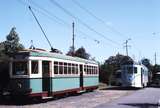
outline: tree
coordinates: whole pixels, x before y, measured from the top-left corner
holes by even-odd
[[[10,32],[6,37],[6,41],[4,43],[4,50],[5,54],[9,55],[10,56],[17,52],[19,50],[25,49],[24,48],[24,46],[18,42],[20,41],[20,40],[18,35],[15,30],[17,28],[13,27]]]
[[[153,65],[151,64],[149,59],[145,58],[144,57],[141,61],[143,65],[145,65],[148,69],[150,73],[151,73],[153,69]]]
[[[104,63],[105,64],[101,64],[99,68],[99,72],[100,70],[99,74],[99,78],[100,82],[107,83],[108,83],[108,78],[109,80],[108,75],[108,71],[109,73],[107,65]]]
[[[111,65],[115,65],[116,70],[120,68],[121,65],[129,64],[133,64],[133,61],[131,57],[122,55],[118,53],[116,56],[110,56],[105,62],[106,64]]]
[[[104,65],[103,63],[100,67],[100,81],[105,82],[106,82],[110,85],[114,79],[115,76],[117,71],[120,70],[121,65],[129,64],[133,64],[133,61],[131,57],[122,55],[118,53],[116,56],[110,56],[106,61],[105,59]]]
[[[153,74],[157,74],[155,73],[160,72],[160,65],[156,64],[153,66]]]
[[[75,55],[74,52],[73,47],[72,45],[66,55],[70,56],[74,56]]]
[[[89,59],[90,58],[90,54],[87,53],[84,47],[81,47],[74,52],[73,49],[72,45],[66,55],[79,57],[85,59]]]
[[[5,51],[4,46],[4,42],[1,42],[0,45],[0,57],[4,56],[4,49]]]
[[[109,85],[111,85],[113,76],[114,66],[109,64],[103,63],[105,64],[100,65],[100,70],[99,68],[100,71],[99,76],[100,82],[107,83]]]
[[[89,59],[90,58],[90,54],[87,53],[85,49],[85,48],[82,47],[78,49],[75,51],[75,56],[78,57],[85,59]]]
[[[146,58],[143,58],[141,61],[143,65],[145,65],[148,69],[151,65],[150,60]]]
[[[4,89],[6,87],[9,80],[9,65],[8,58],[18,51],[19,50],[23,49],[24,47],[23,45],[19,43],[19,39],[20,40],[18,35],[15,30],[17,28],[13,27],[10,32],[6,37],[6,41],[0,42],[0,90]]]
[[[152,68],[151,73],[152,73],[152,77],[151,78],[153,82],[154,82],[154,81],[156,77],[156,75],[159,71],[160,73],[160,65],[159,64],[155,64]]]

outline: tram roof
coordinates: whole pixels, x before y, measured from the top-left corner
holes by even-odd
[[[50,52],[42,50],[35,50],[27,49],[25,50],[20,51],[16,54],[23,54],[21,55],[25,54],[23,55],[27,54],[28,56],[39,57],[47,57],[60,59],[67,60],[75,61],[80,62],[86,63],[97,64],[97,62],[96,61],[88,60],[77,57],[73,57],[61,54],[57,53]]]

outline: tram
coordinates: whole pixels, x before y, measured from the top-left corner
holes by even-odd
[[[124,65],[121,67],[122,73],[121,75],[122,79],[122,86],[129,87],[141,87],[139,88],[143,87],[146,87],[148,83],[148,71],[147,67],[143,66],[145,65],[139,64],[132,64],[128,65]]]
[[[76,57],[67,56],[62,54],[55,53],[39,50],[28,49],[28,50],[19,51],[14,57],[10,59],[9,70],[10,81],[8,87],[8,92],[12,95],[23,95],[33,97],[47,97],[65,94],[68,93],[75,93],[83,91],[88,91],[96,89],[98,87],[99,79],[99,74],[98,63],[94,61],[83,59]]]

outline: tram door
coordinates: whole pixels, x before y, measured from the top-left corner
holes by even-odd
[[[42,61],[42,86],[43,92],[47,92],[49,96],[49,94],[50,94],[52,90],[51,91],[52,87],[51,84],[52,86],[51,75],[51,61]]]
[[[141,67],[141,86],[143,86],[143,69]]]
[[[80,65],[80,88],[83,89],[83,65]]]

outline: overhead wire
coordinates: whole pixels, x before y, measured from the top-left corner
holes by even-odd
[[[32,6],[32,8],[35,11],[39,12],[41,14],[48,18],[51,20],[57,23],[56,23],[65,25],[65,26],[70,29],[70,24],[66,22],[62,19],[56,16],[57,16],[50,12],[44,8],[36,3],[30,0],[28,2],[30,2],[30,4],[28,4],[27,2],[25,2],[23,0],[16,0],[21,3],[21,4],[25,6],[25,5],[31,5],[31,4],[34,5],[35,7]],[[100,43],[100,41],[88,35],[80,30],[77,30],[79,32],[89,39],[95,42],[98,44]],[[57,22],[57,20],[60,21],[59,23]],[[56,20],[53,17],[55,17],[56,19],[58,19]],[[81,35],[77,35],[82,37]],[[40,9],[39,11],[38,9]],[[60,22],[62,22],[61,24]],[[37,7],[35,8],[35,7]],[[52,16],[54,16],[52,17]],[[47,13],[47,14],[46,13]],[[83,39],[84,39],[84,38]]]
[[[57,22],[56,18],[55,20],[52,16],[50,16],[44,12],[39,10],[36,8],[32,6],[32,10],[33,10],[41,14],[51,20],[57,23],[58,24],[63,24],[61,22]],[[26,6],[28,8],[27,6],[32,5],[26,2],[23,1],[25,0],[17,0],[18,2],[24,6]]]
[[[80,4],[77,0],[72,0],[73,3],[83,10],[87,13],[98,21],[105,25],[106,28],[111,30],[113,32],[123,37],[127,38],[129,37],[127,37],[123,34],[117,30],[113,27],[108,25],[103,19],[97,16],[92,12],[88,9]]]
[[[63,24],[64,25],[68,27],[70,30],[70,24],[66,22],[62,19],[58,17],[52,13],[47,10],[36,3],[32,1],[28,1],[33,4],[34,4],[35,7],[40,8],[40,10],[37,9],[32,6],[32,10],[33,9],[38,12],[45,16],[48,16],[46,17],[53,21],[53,19],[55,23],[56,20],[52,18],[52,14],[54,18],[55,17],[57,17],[55,18],[61,22],[63,22]],[[79,32],[89,39],[97,43],[98,44],[101,42],[99,40],[92,37],[88,35],[80,30],[77,31]],[[20,0],[17,1],[21,1],[23,5],[27,4],[25,3]],[[77,35],[81,37],[83,36],[79,35]],[[28,4],[26,5],[30,5],[32,4]],[[58,24],[62,24],[62,23],[58,23]],[[107,44],[109,44],[108,42]],[[42,12],[43,11],[45,12]]]
[[[108,25],[103,19],[97,16],[92,12],[84,6],[81,4],[76,0],[72,0],[73,3],[83,10],[87,13],[98,21],[105,25],[106,28],[108,28],[113,32],[120,36],[124,37],[125,38],[129,38],[127,36],[117,30],[113,27]],[[142,52],[137,48],[136,46],[136,50],[139,52]],[[132,40],[132,41],[134,45],[133,38]],[[154,33],[153,32],[153,34],[154,34]],[[135,48],[135,45],[134,46]]]
[[[43,11],[49,15],[52,16],[65,25],[69,26],[68,25],[70,24],[67,23],[62,19],[58,17],[54,14],[42,7],[38,4],[33,1],[29,0],[29,2],[35,6]]]
[[[59,8],[65,13],[71,17],[77,20],[79,21],[77,22],[81,22],[80,23],[91,31],[100,36],[101,37],[102,37],[106,40],[111,42],[119,46],[120,44],[117,42],[112,40],[101,33],[97,31],[93,28],[89,26],[89,25],[84,22],[79,18],[71,13],[71,12],[64,8],[62,7],[64,6],[62,6],[57,2],[54,0],[50,0],[52,4],[53,4]]]
[[[70,24],[65,21],[52,13],[52,12],[49,11],[44,8],[36,3],[30,0],[27,1],[29,2],[25,2],[22,0],[17,0],[19,3],[25,6],[28,5],[26,6],[31,5],[32,5],[32,8],[33,10],[38,12],[46,17],[52,21],[56,22],[56,23],[65,25],[66,27],[70,29]],[[83,35],[84,36],[79,35],[80,34],[76,35],[81,37],[85,36],[87,38],[82,38],[85,39],[89,39],[93,41],[97,44],[101,44],[100,43],[102,44],[102,41],[101,41],[97,39],[96,39],[80,30],[76,29],[77,31]],[[112,46],[114,45],[105,42],[105,44]],[[56,19],[56,20],[53,18],[54,16]],[[59,22],[57,22],[58,19]]]
[[[81,31],[79,31],[79,32],[87,37],[88,37],[98,44],[100,43],[100,41],[92,37]]]
[[[58,20],[62,22],[63,22],[63,24],[69,27],[70,27],[70,24],[66,22],[62,19],[53,14],[42,7],[36,3],[32,1],[30,1],[30,2],[45,12],[50,15],[52,15]],[[101,42],[99,41],[98,40],[93,38],[85,33],[79,30],[78,29],[79,32],[86,36],[87,36],[95,42],[99,44]],[[80,36],[80,35],[79,34],[79,36]]]
[[[40,11],[36,9],[33,6],[32,8],[37,11],[44,15],[44,16],[48,15],[46,16],[51,20],[53,20],[57,23],[55,20],[57,20],[61,23],[58,24],[62,24],[68,26],[66,27],[70,27],[70,24],[66,22],[62,19],[58,17],[51,12],[50,12],[41,6],[34,2],[30,0],[28,1],[38,8],[42,10],[43,11]],[[73,2],[74,3],[89,14],[100,22],[104,24],[105,24],[106,28],[107,27],[115,33],[116,33],[121,36],[126,37],[126,36],[111,26],[110,26],[107,24],[106,23],[103,19],[100,18],[90,11],[83,6],[78,2],[76,0],[72,0]],[[112,41],[112,43],[116,43],[117,45],[120,44],[108,38],[106,39],[106,37],[102,34],[98,32],[92,28],[90,27],[82,21],[77,17],[75,16],[70,12],[64,8],[56,2],[54,1],[56,0],[51,0],[49,1],[53,1],[57,4],[54,5],[56,5],[60,8],[66,13],[73,18],[78,20],[79,22],[90,30],[94,32],[102,37],[109,41]],[[85,36],[98,44],[102,42],[94,38],[79,30],[78,31]],[[104,43],[108,45],[110,43]],[[77,36],[81,36],[81,37],[83,36],[79,35]],[[55,19],[54,19],[53,18],[53,17],[55,18]],[[136,49],[139,51],[137,48]],[[46,13],[48,14],[45,14]]]

